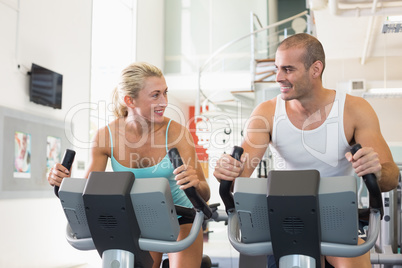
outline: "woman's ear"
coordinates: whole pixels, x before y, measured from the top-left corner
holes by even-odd
[[[124,101],[127,106],[127,107],[134,108],[135,106],[133,100],[133,98],[131,97],[126,95],[125,97],[124,95]]]

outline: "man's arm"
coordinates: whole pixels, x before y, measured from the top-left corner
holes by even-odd
[[[272,119],[274,114],[274,106],[272,106],[272,100],[267,102],[263,103],[257,107],[245,125],[244,135],[244,139],[242,145],[244,152],[248,155],[244,164],[244,168],[240,176],[243,177],[250,177],[254,171],[258,166],[264,155],[271,140]]]
[[[346,133],[349,129],[353,129],[351,144],[356,143],[360,143],[363,148],[358,151],[352,158],[351,154],[347,153],[346,156],[353,166],[358,176],[362,176],[370,173],[374,173],[378,179],[380,187],[383,192],[389,191],[397,187],[398,183],[399,170],[393,159],[391,152],[386,142],[381,133],[379,121],[375,112],[371,106],[366,100],[348,95],[345,108],[345,117]]]
[[[239,176],[244,177],[250,177],[262,158],[267,148],[271,138],[272,120],[274,114],[276,98],[274,99],[263,103],[256,107],[252,114],[245,124],[244,133],[244,139],[242,145],[244,152],[240,161],[235,160],[229,155],[225,154],[218,160],[215,168],[214,175],[218,180],[228,180],[232,181]]]

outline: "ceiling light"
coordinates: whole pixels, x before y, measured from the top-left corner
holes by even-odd
[[[402,23],[398,22],[386,22],[383,24],[382,33],[386,34],[387,33],[402,33]]]
[[[402,16],[388,16],[387,19],[388,21],[395,22],[402,22]]]
[[[382,30],[382,33],[402,33],[402,16],[388,16],[386,22],[384,22]]]
[[[402,97],[402,88],[373,88],[369,90],[368,91],[368,92],[363,93],[362,96],[364,98],[372,97],[381,98],[398,98]]]

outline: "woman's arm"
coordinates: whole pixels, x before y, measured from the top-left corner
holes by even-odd
[[[109,155],[109,137],[108,132],[106,127],[99,129],[96,133],[92,142],[91,150],[90,154],[90,161],[85,174],[85,178],[88,178],[90,173],[93,171],[105,171]]]
[[[108,150],[109,146],[101,145],[100,141],[107,139],[108,142],[108,136],[105,136],[106,132],[105,128],[98,130],[96,134],[92,143],[91,152],[90,162],[85,174],[85,178],[88,178],[90,172],[95,171],[105,171],[108,158]],[[70,176],[70,172],[64,167],[60,163],[56,163],[51,169],[47,178],[50,185],[55,186],[59,186],[64,178]],[[108,144],[107,142],[102,144]]]
[[[177,147],[177,148],[182,159],[184,165],[175,169],[174,173],[176,176],[176,180],[181,189],[185,189],[194,186],[198,192],[205,201],[208,201],[210,197],[210,189],[204,175],[204,172],[200,163],[195,149],[195,145],[192,137],[188,129],[181,125],[177,123],[172,121],[171,127],[172,131],[169,130],[169,148]]]

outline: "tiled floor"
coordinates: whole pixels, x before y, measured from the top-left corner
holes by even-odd
[[[217,263],[221,268],[237,268],[239,261],[239,254],[230,244],[227,233],[227,226],[224,225],[224,222],[209,222],[208,224],[210,232],[208,236],[208,240],[204,244],[204,253],[210,257],[213,264]]]

